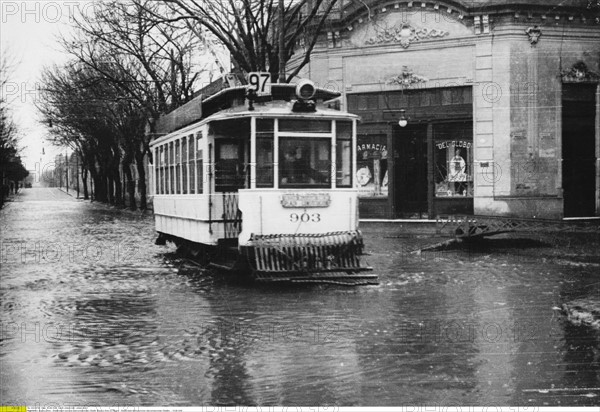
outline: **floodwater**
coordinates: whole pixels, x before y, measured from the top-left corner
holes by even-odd
[[[202,405],[598,405],[600,392],[600,333],[568,322],[557,308],[569,300],[600,295],[600,241],[597,234],[577,235],[555,234],[527,238],[513,236],[482,242],[473,248],[415,254],[409,251],[440,239],[404,235],[400,226],[364,226],[369,263],[380,276],[381,285],[348,288],[340,286],[266,287],[237,284],[202,271],[189,262],[176,257],[173,246],[154,246],[153,217],[74,199],[56,189],[26,189],[0,212],[2,251],[0,294],[2,304],[0,350],[2,403],[17,405],[92,405],[112,406],[133,405],[180,406]]]

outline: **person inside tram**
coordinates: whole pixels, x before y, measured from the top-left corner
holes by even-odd
[[[282,184],[319,183],[328,183],[328,177],[313,168],[308,158],[303,156],[302,147],[295,147],[297,148],[284,152],[284,159],[281,171],[281,180]]]
[[[294,150],[284,152],[284,161],[282,165],[281,174],[281,178],[282,178],[281,182],[284,184],[289,183],[295,183],[297,178],[296,159],[296,154]]]
[[[308,157],[303,155],[303,150],[301,147],[297,147],[295,151],[295,167],[296,175],[300,180],[302,182],[309,183],[327,183],[328,181],[327,176],[312,167],[313,165]]]

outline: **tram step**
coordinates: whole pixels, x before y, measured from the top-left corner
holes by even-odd
[[[254,275],[256,281],[263,282],[292,282],[296,283],[301,282],[315,282],[320,283],[328,281],[350,281],[354,282],[358,281],[378,284],[378,275],[373,274],[338,272],[333,272],[323,273],[319,272],[313,273],[301,273],[295,274],[289,273],[286,275],[269,272],[255,272]]]

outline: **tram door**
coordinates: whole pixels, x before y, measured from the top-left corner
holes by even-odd
[[[222,202],[222,216],[224,227],[224,238],[235,240],[241,231],[242,217],[239,208],[239,202],[237,191],[243,188],[249,188],[249,173],[248,160],[246,157],[249,152],[247,139],[215,139],[215,171],[214,176],[215,182],[216,202]]]
[[[215,139],[215,192],[235,192],[239,189],[246,187],[246,183],[248,179],[246,175],[249,170],[246,166],[246,142],[232,139]]]
[[[397,217],[409,218],[414,217],[425,218],[428,210],[427,195],[428,188],[427,175],[427,125],[409,125],[403,128],[395,126],[393,131],[394,157],[395,176],[394,193],[394,201]]]
[[[580,84],[563,84],[562,113],[562,140],[564,213],[564,217],[582,217],[595,215],[596,179],[595,115],[596,109],[595,95],[596,85]]]

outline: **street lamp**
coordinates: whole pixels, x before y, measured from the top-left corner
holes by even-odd
[[[406,117],[405,116],[405,109],[400,109],[400,117],[398,123],[399,126],[401,127],[405,127],[408,123],[408,121]]]

